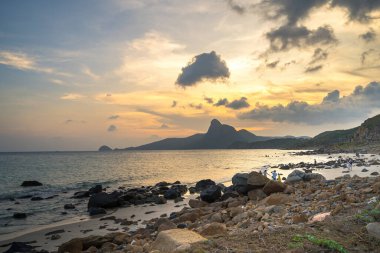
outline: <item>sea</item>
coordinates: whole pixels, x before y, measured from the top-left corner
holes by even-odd
[[[338,155],[310,155],[304,156],[294,155],[295,151],[272,150],[196,150],[174,151],[134,151],[112,152],[54,152],[0,153],[0,235],[12,233],[77,217],[87,217],[87,200],[71,198],[75,192],[89,189],[99,183],[109,191],[122,187],[150,186],[162,181],[171,182],[179,181],[184,184],[191,185],[202,179],[211,179],[219,183],[228,183],[235,173],[242,172],[258,171],[263,165],[275,166],[281,164],[304,162],[325,162],[332,159],[337,159]],[[330,169],[319,172],[329,179],[342,175],[341,169]],[[44,186],[32,187],[20,187],[21,183],[27,180],[37,180]],[[13,214],[17,212],[27,213],[27,219],[14,219]],[[63,206],[70,203],[77,207],[72,210],[64,210]],[[30,197],[43,197],[41,201],[32,201]],[[285,176],[291,171],[279,171]],[[351,156],[347,154],[340,154],[344,157]],[[359,172],[358,168],[353,168]]]

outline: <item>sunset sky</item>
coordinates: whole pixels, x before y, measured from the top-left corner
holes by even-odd
[[[102,144],[120,148],[138,145],[168,137],[182,137],[206,131],[212,119],[216,118],[239,129],[244,128],[258,135],[271,136],[293,135],[298,136],[313,136],[323,131],[355,127],[367,118],[380,113],[380,0],[161,0],[68,0],[62,1],[40,0],[31,1],[2,0],[0,7],[0,151],[89,150],[95,150]]]

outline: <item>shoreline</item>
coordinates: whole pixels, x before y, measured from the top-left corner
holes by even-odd
[[[36,249],[43,249],[51,251],[55,251],[59,245],[73,238],[77,238],[92,235],[96,235],[103,236],[109,233],[116,232],[130,232],[143,227],[149,220],[160,217],[165,214],[168,218],[171,212],[180,212],[184,207],[188,207],[190,199],[195,199],[198,195],[185,194],[183,202],[174,203],[174,201],[169,200],[165,205],[152,205],[148,204],[140,205],[134,205],[127,207],[121,207],[114,209],[108,209],[107,214],[99,216],[90,217],[86,216],[81,216],[51,224],[42,226],[42,227],[21,232],[16,232],[2,235],[5,239],[0,240],[0,245],[2,245],[16,241],[26,242],[35,241],[37,242],[32,244],[34,246],[41,246]],[[138,224],[129,224],[127,230],[126,226],[115,222],[115,219],[126,219],[132,222],[138,222]],[[64,233],[57,233],[59,238],[52,240],[51,235],[46,235],[46,233],[52,232],[63,229]],[[337,176],[343,176],[341,170],[336,169]],[[0,252],[5,252],[8,247],[0,247]],[[358,170],[350,172],[351,175],[358,174]],[[278,170],[289,173],[294,170]],[[227,187],[231,180],[223,182]],[[107,220],[101,218],[115,216],[115,218],[111,218]],[[380,167],[376,165],[375,169],[380,172]],[[369,176],[367,172],[361,176]],[[246,171],[258,171],[252,169]],[[136,215],[132,218],[130,217]]]

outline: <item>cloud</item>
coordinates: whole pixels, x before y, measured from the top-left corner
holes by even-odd
[[[94,73],[89,67],[85,66],[82,69],[82,73],[90,77],[91,79],[95,80],[99,80],[100,78],[100,76]]]
[[[267,33],[266,36],[270,43],[270,51],[274,52],[285,51],[289,50],[293,48],[303,48],[311,46],[320,45],[326,45],[338,43],[334,33],[333,29],[327,25],[319,27],[314,30],[310,30],[306,27],[302,26],[284,25]]]
[[[177,101],[173,100],[171,107],[173,108],[177,106]]]
[[[83,120],[76,120],[68,119],[63,123],[67,124],[71,124],[76,123],[84,124],[87,122]]]
[[[248,112],[239,114],[238,117],[242,119],[249,119],[259,121],[270,120],[276,122],[287,122],[297,124],[303,124],[316,125],[320,124],[338,122],[342,123],[349,122],[358,118],[368,117],[373,112],[380,109],[380,83],[378,82],[371,82],[364,87],[362,86],[358,86],[354,89],[353,93],[347,96],[340,97],[340,92],[337,90],[331,92],[326,95],[321,103],[317,104],[310,104],[304,101],[293,101],[286,105],[282,105],[280,104],[272,107],[265,105],[257,104],[255,109]]]
[[[67,93],[62,96],[60,98],[64,100],[78,100],[84,98],[84,96],[80,94],[76,93]]]
[[[208,97],[204,97],[204,100],[209,104],[213,104],[214,103],[213,99]]]
[[[170,127],[168,125],[164,124],[163,124],[158,128],[163,129],[167,129]]]
[[[326,60],[328,57],[328,53],[327,51],[320,48],[316,48],[318,49],[315,49],[313,54],[312,59],[309,63],[309,65],[312,65],[318,62]]]
[[[189,62],[187,66],[183,68],[176,81],[176,84],[184,88],[191,86],[194,86],[198,83],[206,80],[211,81],[223,81],[229,78],[230,73],[225,61],[222,60],[220,56],[215,53],[215,51],[208,53],[203,53],[194,57],[191,62]]]
[[[117,127],[114,125],[110,125],[107,129],[108,132],[113,132],[117,131]]]
[[[318,65],[316,66],[310,66],[305,69],[305,73],[311,73],[316,72],[322,69],[323,67],[323,65]]]
[[[273,68],[271,69],[275,68],[276,68],[276,67],[280,61],[279,60],[272,62],[265,65],[269,68]]]
[[[192,102],[191,104],[190,102],[189,107],[199,110],[203,108],[203,105],[202,104],[194,105]]]
[[[54,71],[53,69],[40,67],[33,58],[23,53],[18,52],[4,51],[0,51],[0,64],[6,65],[10,67],[25,71],[32,71],[48,73],[53,73]]]
[[[370,28],[366,33],[359,35],[359,39],[360,38],[366,42],[368,43],[376,40],[376,37],[377,35],[373,28]]]
[[[216,103],[213,105],[218,107],[219,106],[224,106],[228,104],[228,102],[227,98],[222,98],[224,99],[219,99],[217,103]]]
[[[377,50],[371,49],[364,51],[361,55],[361,62],[363,66],[365,64],[368,57],[370,55],[376,51]]]
[[[246,12],[246,8],[245,7],[240,5],[236,3],[232,0],[228,0],[227,2],[230,8],[237,13],[241,15],[245,13]]]
[[[107,118],[110,120],[114,120],[119,118],[121,116],[117,115],[112,115]]]
[[[251,105],[247,102],[247,98],[246,97],[242,97],[239,99],[235,100],[225,106],[228,108],[230,108],[234,110],[239,110],[245,108],[247,108]]]
[[[378,0],[332,0],[331,5],[331,6],[344,8],[348,12],[349,18],[350,20],[362,22],[368,22],[374,18],[371,16],[372,12],[380,10],[380,1]]]

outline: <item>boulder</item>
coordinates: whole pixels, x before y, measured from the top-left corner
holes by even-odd
[[[216,183],[210,179],[203,179],[205,180],[200,180],[200,181],[196,183],[195,187],[197,192],[199,192],[209,187],[209,186],[213,186],[217,184]]]
[[[106,210],[104,208],[94,207],[90,207],[88,210],[90,216],[92,216],[102,214],[106,214]]]
[[[160,196],[159,196],[155,199],[154,203],[159,205],[164,204],[168,203],[167,202],[167,201],[164,197]]]
[[[90,195],[89,191],[78,191],[80,192],[75,192],[73,196],[73,198],[85,198],[90,196]]]
[[[368,234],[373,237],[379,240],[380,240],[380,222],[372,222],[374,223],[369,223],[366,227]]]
[[[81,253],[83,249],[83,243],[82,239],[78,238],[76,238],[62,244],[58,249],[58,253],[63,253],[67,252],[74,253]]]
[[[205,225],[201,230],[200,234],[203,236],[211,236],[223,234],[227,233],[227,229],[225,224],[216,222],[213,222],[213,223]]]
[[[95,207],[108,208],[117,207],[121,205],[121,201],[119,199],[118,193],[116,192],[114,192],[110,194],[103,192],[99,193],[98,193],[91,196],[88,203],[88,208]]]
[[[192,208],[197,208],[204,207],[208,205],[209,204],[205,202],[200,200],[194,199],[190,199],[188,204],[190,204],[188,205]]]
[[[159,232],[163,231],[177,228],[177,225],[168,219],[165,219],[164,221],[160,223],[161,224],[157,227],[157,231]]]
[[[26,253],[33,252],[34,247],[23,242],[12,242],[10,248],[6,251],[4,252],[9,253]]]
[[[261,204],[270,205],[278,205],[288,203],[292,201],[293,199],[290,195],[282,193],[275,193],[273,194],[272,194],[261,201]]]
[[[38,186],[42,186],[43,184],[37,181],[31,180],[33,181],[23,181],[21,185],[23,187],[29,187]]]
[[[75,205],[71,204],[65,204],[64,207],[64,209],[75,209]]]
[[[286,185],[281,182],[277,181],[273,181],[271,180],[266,183],[262,190],[267,195],[269,195],[273,193],[279,192],[283,192],[285,190],[286,186]]]
[[[252,190],[248,192],[248,198],[251,200],[255,201],[259,201],[267,197],[267,194],[261,189],[254,189],[256,190]]]
[[[239,193],[234,191],[230,191],[225,193],[221,196],[221,200],[223,201],[228,199],[229,198],[235,198],[239,197]]]
[[[14,213],[13,216],[13,218],[18,219],[24,219],[28,216],[27,215],[26,213]]]
[[[249,190],[247,185],[248,177],[249,174],[247,173],[236,173],[232,178],[233,190],[241,194],[246,194],[248,191]]]
[[[159,233],[156,239],[152,244],[151,249],[156,250],[167,253],[172,253],[176,251],[176,249],[180,249],[184,247],[189,247],[186,245],[191,245],[191,244],[203,242],[207,241],[207,239],[196,233],[192,231],[185,229],[172,229],[170,230],[163,231]]]
[[[167,199],[175,199],[181,196],[181,194],[177,189],[173,188],[168,190],[164,193],[164,198]]]
[[[103,190],[102,185],[98,184],[99,185],[95,185],[95,186],[90,188],[88,191],[90,195],[102,192]]]
[[[188,190],[187,186],[186,185],[176,184],[174,185],[172,185],[171,189],[175,189],[176,190],[182,195],[184,195]]]
[[[217,200],[221,197],[221,190],[218,186],[214,185],[211,185],[213,186],[210,186],[206,189],[201,192],[200,194],[201,200],[210,203],[214,202]]]
[[[247,184],[249,188],[250,189],[254,189],[263,187],[268,181],[270,181],[269,179],[260,173],[254,171],[250,173],[249,173],[248,177]]]
[[[380,174],[377,172],[373,172],[369,175],[376,176]]]
[[[294,183],[298,182],[303,181],[303,178],[306,173],[298,170],[295,170],[291,172],[288,176],[286,180],[286,183]]]
[[[313,180],[320,181],[324,181],[327,179],[324,176],[318,173],[306,173],[303,178],[304,181],[309,181]]]

